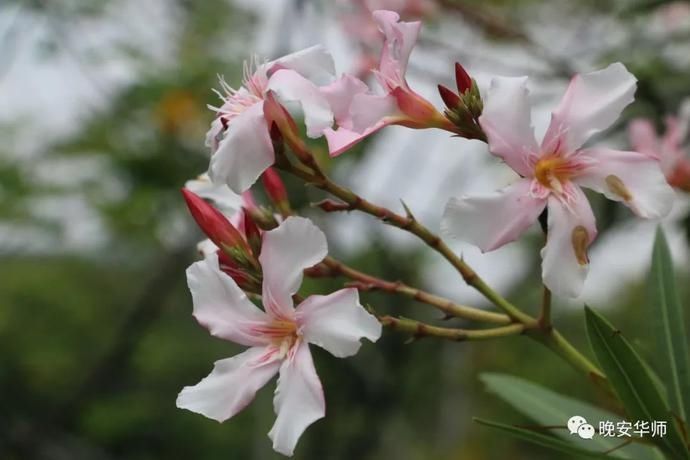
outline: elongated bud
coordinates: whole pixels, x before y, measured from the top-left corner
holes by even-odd
[[[249,210],[242,208],[242,217],[243,229],[246,240],[251,248],[253,254],[256,258],[260,255],[261,247],[261,233]]]
[[[264,116],[270,129],[271,138],[275,146],[279,134],[299,159],[307,158],[310,154],[301,138],[296,123],[289,113],[276,99],[272,91],[268,91],[265,97],[263,106]]]
[[[457,108],[462,104],[462,100],[458,95],[448,88],[443,85],[439,84],[438,89],[440,95],[443,101],[448,108],[452,110]]]
[[[291,213],[291,209],[286,188],[277,171],[273,168],[269,168],[262,174],[261,178],[266,192],[271,201],[278,210],[284,215],[288,215]]]
[[[435,127],[452,128],[448,120],[428,101],[421,96],[413,92],[402,87],[397,87],[390,94],[395,97],[399,109],[408,119],[398,124],[414,128],[428,128]]]
[[[462,65],[456,62],[455,65],[455,73],[456,83],[459,94],[463,94],[472,88],[472,79],[466,71]]]
[[[222,251],[227,253],[232,256],[239,254],[243,254],[247,257],[251,257],[251,252],[249,246],[240,233],[229,221],[223,214],[200,197],[187,189],[183,188],[182,193],[191,214],[199,227]]]
[[[242,289],[249,292],[261,293],[261,277],[249,273],[246,269],[242,267],[230,257],[222,251],[218,251],[218,260],[220,270],[230,276],[238,285]]]

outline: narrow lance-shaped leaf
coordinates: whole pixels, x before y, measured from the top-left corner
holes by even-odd
[[[658,365],[658,369],[663,380],[666,384],[670,405],[675,414],[687,423],[690,412],[690,367],[684,314],[676,287],[672,260],[668,245],[663,230],[659,226],[655,239],[649,284],[651,316],[653,322],[657,344],[654,362]]]
[[[613,451],[608,455],[612,457],[634,459],[645,459],[658,458],[659,452],[653,446],[639,443],[631,443],[624,447],[618,448],[625,439],[597,434],[591,439],[582,439],[576,434],[571,434],[566,425],[568,420],[574,416],[581,416],[598,430],[601,422],[609,422],[615,425],[622,420],[620,416],[594,406],[586,402],[556,393],[537,384],[514,376],[494,373],[484,373],[479,377],[487,386],[488,391],[492,392],[540,426],[551,427],[550,433],[565,440],[576,447],[597,452]]]
[[[680,459],[688,459],[688,451],[667,403],[656,385],[647,365],[618,330],[600,315],[589,308],[585,308],[587,332],[592,348],[601,366],[632,422],[639,421],[653,422],[658,421],[667,422],[667,436],[650,437],[649,440],[653,442],[673,458]]]
[[[539,433],[535,431],[495,422],[477,418],[475,418],[475,422],[504,432],[510,435],[526,441],[535,444],[563,453],[572,455],[575,458],[614,459],[602,452],[598,452],[577,447],[568,442],[559,439],[552,436]]]

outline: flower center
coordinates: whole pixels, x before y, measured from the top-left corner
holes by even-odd
[[[570,179],[576,173],[577,169],[571,162],[559,155],[551,154],[539,159],[535,166],[534,176],[543,186],[559,193],[563,191],[562,184]]]

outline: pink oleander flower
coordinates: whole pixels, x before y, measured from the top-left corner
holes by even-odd
[[[381,335],[381,324],[360,305],[356,288],[343,289],[326,296],[311,295],[294,308],[293,297],[302,282],[303,270],[320,262],[327,255],[327,244],[324,234],[308,220],[300,217],[289,217],[278,228],[264,233],[260,258],[263,275],[263,310],[256,307],[232,279],[218,269],[218,261],[212,256],[193,264],[187,271],[188,284],[193,298],[195,319],[215,336],[250,348],[234,357],[215,362],[213,371],[196,385],[184,388],[178,396],[177,407],[189,410],[221,422],[233,417],[252,401],[257,391],[275,375],[280,374],[274,400],[277,418],[269,434],[276,452],[291,456],[299,438],[308,426],[325,415],[324,394],[312,360],[309,344],[314,344],[341,358],[357,354],[361,337],[375,342]]]
[[[666,117],[666,130],[663,136],[659,138],[651,121],[644,119],[635,119],[628,126],[630,142],[636,150],[660,161],[661,168],[671,186],[690,191],[690,158],[682,145],[685,134],[678,118],[674,117]]]
[[[206,144],[213,150],[208,173],[213,182],[226,184],[236,193],[244,192],[254,183],[261,173],[274,163],[274,151],[264,113],[264,100],[271,91],[283,102],[299,102],[304,113],[308,137],[319,137],[333,122],[333,116],[328,102],[320,92],[316,83],[326,83],[331,81],[335,73],[333,59],[321,46],[315,46],[254,67],[246,64],[243,86],[234,90],[221,78],[222,93],[218,93],[223,101],[222,107],[212,107],[218,114],[206,136]]]
[[[586,187],[601,193],[611,200],[621,201],[640,217],[656,219],[667,214],[672,206],[674,193],[665,180],[657,160],[638,152],[621,151],[600,147],[582,148],[583,144],[594,134],[610,127],[627,105],[633,101],[636,80],[621,63],[617,63],[599,71],[574,76],[560,104],[552,114],[551,121],[541,145],[537,144],[532,127],[525,78],[497,78],[493,80],[480,123],[487,136],[490,152],[502,159],[522,178],[499,192],[482,196],[454,198],[447,203],[441,227],[445,234],[477,245],[483,251],[490,251],[518,238],[547,208],[547,240],[542,252],[542,275],[545,285],[558,295],[576,298],[581,292],[589,264],[587,249],[596,236],[595,217],[581,187]]]
[[[326,129],[324,133],[327,139],[331,156],[337,156],[371,134],[388,125],[396,124],[414,128],[422,128],[437,127],[454,131],[452,123],[429,102],[410,88],[406,82],[405,75],[410,54],[416,42],[421,26],[421,22],[401,22],[397,12],[382,10],[373,12],[373,17],[384,36],[384,42],[378,69],[374,73],[384,91],[383,95],[371,94],[364,83],[352,76],[345,75],[331,84],[321,89],[325,97],[329,100],[339,129]]]

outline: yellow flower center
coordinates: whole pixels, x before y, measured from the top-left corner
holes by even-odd
[[[574,169],[567,160],[558,155],[552,154],[543,157],[536,163],[534,177],[544,186],[558,192],[562,192],[562,183],[570,179],[574,173]]]

